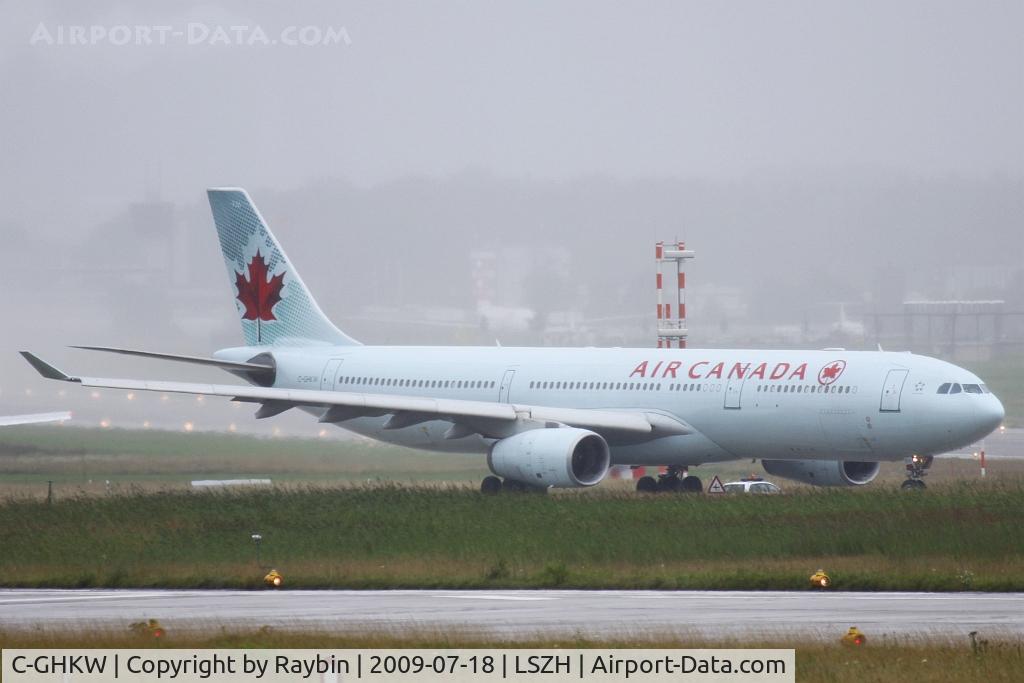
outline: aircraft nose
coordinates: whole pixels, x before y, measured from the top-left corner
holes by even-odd
[[[977,414],[979,421],[979,431],[984,431],[985,434],[990,433],[996,429],[1002,424],[1005,417],[1005,410],[1000,400],[994,394],[987,396],[987,400],[977,407]]]

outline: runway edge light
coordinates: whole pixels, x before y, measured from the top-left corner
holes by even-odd
[[[849,646],[863,646],[866,642],[866,636],[855,626],[851,626],[846,634],[843,635],[841,639],[841,644]]]
[[[822,589],[830,587],[832,583],[830,576],[822,569],[818,569],[815,573],[810,576],[810,582],[813,587]]]
[[[283,584],[283,577],[277,569],[272,569],[264,576],[264,582],[267,587],[274,588],[280,588]]]
[[[150,619],[147,621],[137,622],[130,624],[129,629],[141,637],[148,637],[156,639],[161,639],[167,634],[157,619]]]

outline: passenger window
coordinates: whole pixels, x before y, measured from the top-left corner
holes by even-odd
[[[964,384],[963,388],[966,393],[976,394],[980,394],[982,393],[980,385],[975,384]]]
[[[957,383],[952,384],[949,394],[956,394],[961,393],[961,385]]]

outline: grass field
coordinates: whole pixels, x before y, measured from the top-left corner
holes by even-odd
[[[353,634],[284,632],[265,629],[180,634],[170,631],[160,643],[161,647],[193,649],[202,648],[344,649],[395,648],[467,648],[488,647],[543,648],[796,648],[796,681],[842,683],[961,683],[979,681],[990,683],[1011,683],[1019,681],[1024,670],[1024,642],[969,642],[910,640],[869,641],[865,646],[853,649],[834,643],[809,643],[783,640],[769,642],[668,638],[655,635],[604,640],[540,637],[525,640],[507,641],[481,638],[466,634],[428,632],[396,634],[385,632]],[[123,631],[116,632],[99,629],[87,629],[74,633],[54,631],[0,631],[0,648],[128,648],[157,646],[152,640]]]
[[[428,453],[361,440],[264,438],[224,433],[187,433],[152,430],[91,429],[72,427],[29,426],[0,429],[0,493],[45,493],[45,482],[53,480],[59,491],[105,491],[108,480],[114,488],[132,485],[164,487],[187,486],[192,479],[244,478],[270,478],[277,482],[339,482],[387,480],[392,481],[477,481],[488,473],[481,456]]]
[[[477,485],[488,473],[483,456],[429,453],[362,440],[266,438],[224,433],[189,433],[146,430],[95,429],[37,426],[0,429],[0,498],[9,495],[46,497],[48,481],[53,481],[57,498],[85,493],[104,494],[110,491],[185,489],[193,479],[271,478],[275,483],[336,484],[358,482],[451,482]],[[942,483],[978,478],[978,464],[967,460],[940,460],[932,467],[929,482]],[[740,461],[698,467],[693,471],[708,482],[716,474],[725,482],[752,473],[763,473],[759,464]],[[999,480],[1024,478],[1024,460],[989,462],[990,477]],[[903,463],[883,463],[877,484],[899,483],[905,476]],[[630,484],[609,481],[600,488],[625,488]],[[799,490],[799,483],[778,481],[787,490]]]
[[[428,454],[359,442],[285,440],[226,435],[36,427],[0,431],[0,584],[8,586],[258,587],[266,566],[283,571],[287,587],[582,587],[807,589],[809,574],[821,566],[830,572],[838,590],[1023,590],[1024,579],[1024,466],[1008,461],[990,462],[990,479],[977,480],[977,465],[967,460],[936,463],[925,494],[898,492],[902,464],[886,464],[877,484],[864,489],[822,490],[781,481],[788,494],[774,497],[636,496],[629,482],[610,482],[596,490],[483,497],[474,490],[485,471],[480,457]],[[868,682],[1019,681],[1024,667],[1022,642],[995,642],[972,648],[969,642],[873,641],[855,651],[832,643],[708,641],[626,634],[618,641],[546,638],[509,642],[453,632],[296,633],[256,628],[236,631],[169,633],[163,647],[367,648],[372,647],[797,647],[797,681]],[[124,632],[92,628],[70,631],[6,630],[0,625],[0,647],[150,647],[152,642]],[[189,479],[271,477],[276,486],[258,490],[193,492],[186,487]],[[698,469],[705,480],[714,474],[733,479],[751,470],[748,462]],[[250,533],[263,534],[262,566],[257,564]],[[54,504],[45,503],[46,480],[56,481]]]
[[[1023,590],[1024,574],[1024,481],[947,484],[914,494],[886,486],[864,490],[806,490],[783,496],[642,496],[613,490],[486,497],[466,486],[407,487],[385,484],[330,488],[299,486],[235,492],[174,491],[65,498],[50,505],[36,499],[10,499],[0,505],[0,584],[8,586],[257,587],[264,571],[256,564],[250,533],[263,534],[263,563],[281,569],[289,587],[536,587],[805,589],[811,572],[822,566],[832,574],[836,588],[852,590]]]

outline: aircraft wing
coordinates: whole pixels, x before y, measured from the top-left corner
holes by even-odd
[[[261,403],[256,418],[270,417],[296,406],[318,406],[326,409],[321,422],[341,422],[359,417],[391,415],[384,429],[397,429],[432,420],[448,420],[454,423],[449,439],[476,433],[492,438],[502,438],[515,432],[524,423],[555,423],[587,429],[600,433],[663,435],[693,433],[691,427],[664,414],[636,411],[594,410],[388,394],[372,394],[235,385],[70,376],[28,352],[21,352],[27,361],[45,378],[74,382],[89,387],[228,397],[237,401]]]
[[[65,412],[55,412],[4,416],[0,416],[0,426],[9,426],[29,424],[57,422],[63,421],[71,419],[71,412],[63,411]]]
[[[246,372],[272,372],[274,369],[272,365],[259,363],[230,361],[219,359],[176,354],[162,353],[113,347],[97,346],[72,345],[71,348],[121,354],[170,361],[182,362],[217,367],[227,370],[234,370]]]

